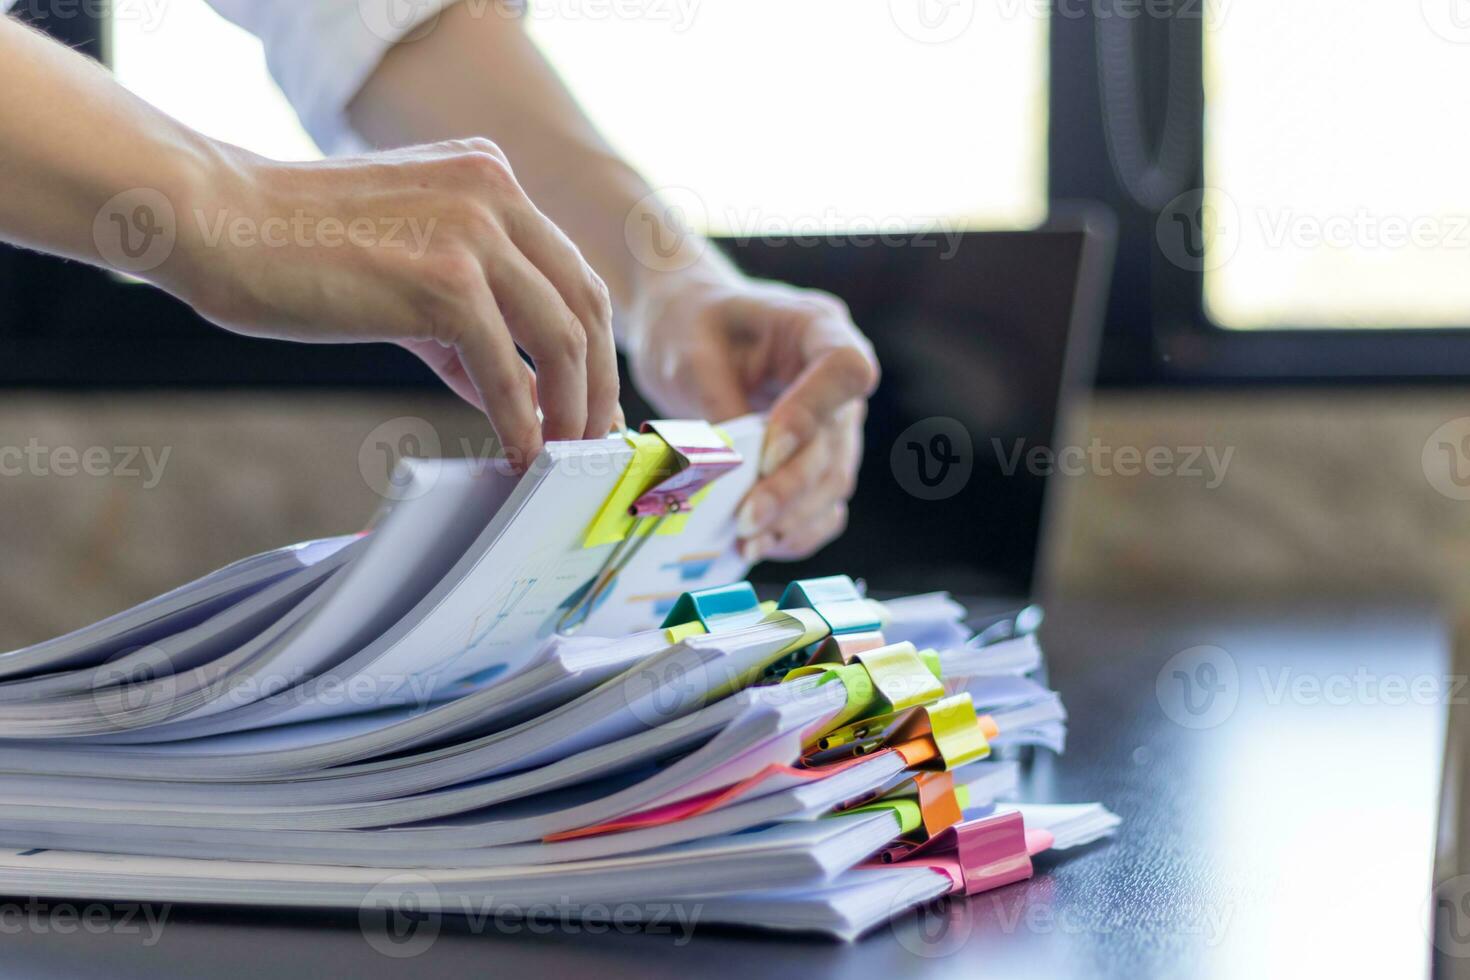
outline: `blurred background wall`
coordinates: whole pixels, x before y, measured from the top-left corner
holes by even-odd
[[[1397,593],[1439,599],[1450,609],[1470,608],[1470,503],[1441,494],[1424,470],[1422,447],[1444,423],[1470,415],[1464,396],[1453,390],[1265,392],[1248,399],[1226,394],[1102,394],[1081,419],[1079,446],[1209,448],[1230,458],[1217,487],[1208,475],[1126,476],[1095,471],[1061,478],[1048,541],[1049,594],[1305,596]],[[54,469],[76,475],[0,474],[0,536],[8,553],[0,565],[0,650],[55,636],[251,553],[303,539],[355,531],[367,525],[382,499],[373,488],[382,478],[376,444],[416,429],[415,418],[430,422],[446,456],[482,453],[489,428],[477,414],[454,400],[430,395],[251,393],[186,394],[137,392],[125,394],[8,393],[0,399],[0,446],[45,449]],[[91,448],[104,449],[120,472],[127,450],[136,450],[133,471],[92,476],[83,471],[81,457]]]
[[[249,554],[306,539],[356,532],[367,525],[383,499],[372,487],[381,485],[383,461],[373,448],[379,438],[397,439],[420,424],[394,424],[396,417],[431,421],[448,456],[480,451],[490,430],[484,418],[455,399],[433,396],[336,395],[247,392],[202,394],[136,393],[41,394],[11,393],[0,396],[0,446],[29,452],[29,459],[0,451],[0,539],[7,554],[0,562],[0,649],[12,649],[79,627]]]
[[[1448,462],[1439,444],[1457,418],[1470,430],[1470,404],[1459,390],[1325,390],[1239,394],[1108,393],[1098,397],[1084,424],[1085,438],[1112,447],[1205,447],[1230,460],[1217,487],[1211,488],[1208,466],[1204,477],[1098,474],[1062,478],[1058,526],[1050,541],[1053,588],[1064,592],[1172,594],[1205,591],[1254,596],[1397,593],[1436,597],[1463,607],[1470,598],[1470,503],[1445,494],[1460,491],[1449,479]]]

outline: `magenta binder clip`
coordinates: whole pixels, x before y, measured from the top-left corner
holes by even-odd
[[[580,629],[605,592],[668,518],[690,510],[695,496],[719,477],[739,467],[743,461],[742,455],[727,445],[709,423],[698,421],[656,421],[644,423],[639,431],[656,435],[674,452],[673,471],[645,490],[627,510],[634,521],[625,538],[616,545],[585,592],[563,615],[557,623],[558,634],[569,635]]]
[[[951,893],[973,895],[1032,877],[1033,869],[1024,822],[1020,813],[1010,812],[956,824],[910,850],[899,859],[891,848],[884,853],[884,860],[898,866],[930,866],[948,875],[953,883]]]
[[[713,428],[706,423],[675,421],[652,421],[643,423],[639,431],[658,435],[674,452],[676,460],[673,474],[646,490],[632,505],[631,514],[637,518],[656,517],[687,511],[694,496],[719,477],[739,467],[743,461],[742,456],[723,442]]]

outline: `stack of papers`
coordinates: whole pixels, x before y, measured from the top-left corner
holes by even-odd
[[[1033,679],[1042,655],[1030,634],[991,643],[963,628],[964,610],[943,594],[876,603],[844,576],[793,583],[778,602],[759,602],[734,547],[733,512],[753,481],[762,424],[746,418],[718,432],[700,423],[660,423],[640,435],[551,445],[523,477],[469,461],[410,461],[394,481],[397,499],[366,534],[306,543],[244,560],[97,624],[0,659],[0,892],[104,899],[362,908],[389,904],[456,914],[491,899],[505,907],[594,915],[607,907],[685,910],[690,920],[854,936],[941,894],[974,894],[1030,876],[1034,854],[1077,846],[1112,833],[1119,821],[1101,806],[1016,805],[1017,765],[992,758],[1007,744],[1063,750],[1066,713],[1057,695]]]

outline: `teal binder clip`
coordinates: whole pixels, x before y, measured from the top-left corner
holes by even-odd
[[[848,663],[856,654],[885,646],[878,605],[864,597],[852,579],[844,574],[820,578],[794,581],[786,588],[778,605],[780,609],[804,608],[815,612],[829,627],[829,636],[795,653],[772,666],[769,676],[780,679],[791,669],[820,662]]]
[[[752,586],[745,581],[730,585],[682,593],[660,628],[667,629],[686,625],[698,621],[710,634],[758,624],[764,617],[758,598]]]
[[[857,586],[849,576],[838,575],[820,578],[794,581],[786,589],[778,605],[781,609],[796,608],[808,608],[817,613],[828,625],[833,635],[879,631],[883,627],[875,604],[862,595]]]

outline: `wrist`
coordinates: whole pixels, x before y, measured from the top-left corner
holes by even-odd
[[[227,254],[226,241],[215,232],[239,216],[255,213],[263,161],[245,151],[198,135],[187,152],[174,155],[161,182],[164,195],[172,207],[176,241],[168,258],[146,278],[204,312],[220,309],[234,291],[232,263]]]

